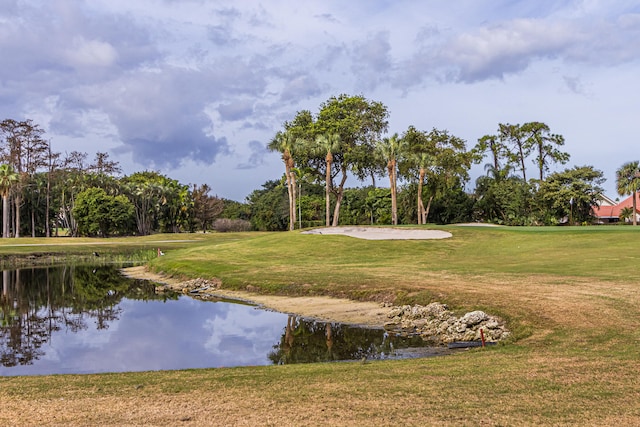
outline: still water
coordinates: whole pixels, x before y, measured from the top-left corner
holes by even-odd
[[[155,295],[153,283],[122,277],[116,265],[96,266],[61,266],[3,271],[0,304],[0,375],[26,375],[139,371],[280,364],[395,357],[400,353],[411,354],[410,348],[425,346],[420,338],[406,339],[389,336],[382,330],[311,321],[294,316],[265,310],[250,305],[227,301],[203,301],[175,294]]]

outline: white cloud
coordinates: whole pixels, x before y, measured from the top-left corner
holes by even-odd
[[[72,67],[80,68],[85,67],[108,67],[114,65],[117,58],[117,53],[114,47],[110,44],[106,42],[95,40],[85,40],[82,36],[74,37],[70,48],[65,50],[65,56]]]

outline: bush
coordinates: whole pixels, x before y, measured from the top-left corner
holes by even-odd
[[[78,194],[73,210],[73,214],[77,222],[79,235],[92,237],[94,236],[107,237],[110,235],[127,235],[132,233],[135,222],[135,211],[134,207],[125,195],[114,196],[108,195],[103,188],[99,188],[91,187]]]
[[[251,224],[249,221],[240,219],[232,219],[220,218],[215,220],[213,227],[217,232],[242,232],[251,230]]]

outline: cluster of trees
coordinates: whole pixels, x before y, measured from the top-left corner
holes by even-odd
[[[72,235],[100,236],[205,230],[213,228],[215,218],[226,218],[243,222],[225,224],[226,229],[244,229],[248,220],[255,230],[292,230],[298,227],[347,224],[385,224],[478,221],[510,225],[552,225],[562,223],[588,223],[592,221],[592,207],[599,203],[604,179],[602,172],[591,166],[576,166],[549,174],[552,165],[569,163],[570,155],[562,150],[565,138],[552,132],[545,123],[499,124],[496,133],[481,137],[473,147],[468,149],[464,140],[442,129],[420,130],[410,125],[403,133],[386,136],[389,114],[386,105],[358,96],[339,95],[321,104],[317,115],[307,110],[299,111],[268,144],[268,148],[281,154],[285,172],[281,180],[269,181],[249,195],[245,204],[209,196],[209,186],[184,185],[157,172],[141,172],[118,178],[121,168],[104,153],[97,153],[93,162],[88,162],[86,153],[73,152],[64,155],[52,152],[41,128],[29,120],[21,122],[9,119],[0,122],[0,193],[2,197],[3,237],[24,235],[45,236],[57,235],[60,227]],[[616,178],[619,195],[635,194],[640,187],[639,162],[629,162],[619,169]],[[485,162],[485,174],[477,179],[473,193],[465,192],[471,165]],[[345,186],[350,176],[362,183],[371,182],[368,186],[353,188]],[[380,188],[375,181],[379,178],[388,179],[388,187]],[[636,223],[635,204],[633,211],[625,213]],[[532,178],[526,174],[532,167],[536,172]]]
[[[146,235],[159,231],[168,232],[191,231],[211,229],[212,223],[223,210],[224,200],[209,194],[211,190],[207,185],[189,187],[157,172],[145,171],[122,177],[116,177],[121,172],[118,163],[110,160],[108,154],[98,152],[92,162],[87,162],[88,154],[75,151],[65,154],[53,152],[40,126],[30,120],[22,121],[7,119],[0,123],[0,194],[2,198],[2,236],[7,237],[59,235],[59,229],[65,229],[65,233],[72,236]]]
[[[468,172],[475,157],[474,151],[466,149],[464,140],[436,128],[428,132],[409,127],[402,136],[395,134],[389,137],[382,137],[388,126],[388,108],[381,103],[368,100],[361,96],[339,95],[322,104],[316,116],[307,110],[299,111],[292,121],[284,123],[284,130],[277,133],[268,146],[271,150],[280,152],[285,166],[285,178],[289,202],[289,229],[293,229],[296,222],[297,179],[318,183],[323,182],[325,187],[325,225],[338,225],[345,194],[345,186],[348,178],[351,174],[361,181],[371,179],[372,187],[376,187],[376,177],[388,175],[391,203],[391,224],[398,224],[398,180],[416,184],[415,201],[419,214],[418,223],[424,223],[428,215],[430,204],[434,197],[456,186],[461,187],[468,178]],[[430,201],[424,206],[424,193]]]
[[[339,95],[322,104],[316,116],[307,110],[301,111],[278,132],[269,145],[270,150],[281,152],[285,168],[284,182],[288,201],[288,229],[292,229],[304,219],[307,225],[318,220],[317,190],[309,190],[305,200],[298,201],[298,181],[303,181],[305,188],[312,189],[312,185],[324,184],[325,225],[335,225],[368,215],[369,221],[394,224],[405,223],[447,222],[454,220],[471,220],[513,225],[547,225],[565,222],[580,223],[591,221],[592,207],[598,203],[604,180],[603,173],[590,166],[580,166],[549,174],[551,164],[567,164],[571,155],[561,150],[565,138],[551,132],[546,123],[499,124],[497,134],[483,136],[474,147],[467,148],[465,141],[444,130],[421,131],[412,126],[400,135],[384,136],[388,125],[388,109],[382,104],[357,96]],[[273,203],[282,199],[267,192],[280,192],[282,187],[267,182],[264,188],[253,193],[249,198],[250,205],[271,205],[270,216],[278,211]],[[488,159],[486,174],[477,180],[475,191],[468,195],[464,190],[472,164]],[[370,179],[371,183],[364,194],[346,189],[345,184],[350,175],[363,182]],[[267,229],[282,229],[282,217],[277,221],[270,220],[261,214],[254,226]],[[360,214],[344,218],[342,207],[348,200],[350,207],[360,205]],[[388,195],[376,187],[376,178],[385,176],[389,179]],[[535,167],[536,178],[527,178],[527,165]],[[297,218],[303,211],[308,214],[305,218]]]

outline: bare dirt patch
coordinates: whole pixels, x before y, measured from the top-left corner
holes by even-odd
[[[211,294],[219,297],[239,300],[254,303],[263,307],[277,311],[325,321],[333,321],[342,323],[382,327],[387,320],[388,309],[375,302],[357,301],[346,299],[320,296],[306,297],[263,295],[246,292],[223,289],[215,289]],[[177,279],[148,271],[144,266],[123,269],[123,273],[129,277],[153,281],[154,282],[179,286],[182,281]]]

